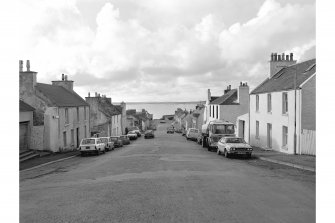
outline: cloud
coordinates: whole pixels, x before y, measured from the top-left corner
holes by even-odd
[[[275,0],[255,0],[249,11],[246,6],[238,7],[240,5],[252,4],[248,1],[240,0],[235,2],[211,0],[206,4],[202,1],[169,1],[122,1],[99,2],[102,6],[95,17],[96,28],[86,22],[80,1],[41,1],[25,2],[22,7],[23,17],[28,17],[22,24],[24,33],[20,55],[21,59],[31,59],[32,69],[39,72],[37,81],[46,82],[59,78],[61,73],[66,73],[75,83],[75,87],[84,97],[90,91],[109,95],[117,101],[165,101],[204,100],[207,87],[216,90],[220,95],[227,84],[236,85],[241,81],[249,81],[251,86],[255,86],[267,76],[268,66],[267,62],[271,52],[293,52],[298,60],[315,57],[315,3],[283,3]],[[86,1],[85,5],[94,4],[94,1]]]

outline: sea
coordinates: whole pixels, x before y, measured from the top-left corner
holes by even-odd
[[[164,115],[174,115],[174,114],[178,107],[184,110],[186,109],[188,111],[192,109],[193,110],[195,109],[197,104],[205,104],[205,101],[199,101],[197,102],[126,102],[126,109],[137,109],[135,110],[140,111],[143,109],[147,110],[150,114],[153,114],[153,118],[155,119],[159,119],[160,118]]]

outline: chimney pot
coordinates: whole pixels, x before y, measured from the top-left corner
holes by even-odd
[[[286,61],[289,61],[289,55],[286,55]]]
[[[280,61],[281,61],[281,55],[279,53],[277,56],[277,60]]]
[[[65,81],[69,80],[68,79],[68,75],[65,75]]]
[[[65,79],[64,74],[62,74],[62,81],[66,80]]]
[[[21,60],[19,60],[19,72],[23,72],[23,61]]]
[[[290,61],[293,61],[293,53],[290,53]]]
[[[95,92],[95,97],[97,97],[97,92]]]
[[[274,53],[271,53],[271,60],[269,61],[274,61]]]
[[[30,61],[28,60],[27,59],[26,64],[27,71],[30,71]]]
[[[282,60],[285,60],[285,53],[282,53]]]
[[[273,58],[274,60],[272,61],[277,61],[277,53],[274,53]]]
[[[240,86],[243,86],[242,82],[240,82]]]

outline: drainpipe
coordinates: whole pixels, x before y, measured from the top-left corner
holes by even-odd
[[[296,127],[297,111],[297,104],[296,106],[297,100],[297,94],[296,96],[297,90],[296,91],[297,83],[297,70],[295,67],[294,83],[294,97],[295,95],[294,100],[294,155],[296,155],[297,140]]]

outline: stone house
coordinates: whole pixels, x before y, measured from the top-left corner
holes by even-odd
[[[204,123],[204,114],[205,106],[201,104],[198,104],[196,107],[196,109],[192,111],[192,128],[195,128],[201,131],[202,126]]]
[[[223,95],[219,97],[215,96],[212,96],[209,88],[207,97],[206,106],[204,112],[204,122],[206,123],[213,120],[221,120],[230,122],[235,123],[237,119],[237,117],[248,112],[249,106],[249,86],[245,83],[240,82],[239,87],[235,89],[231,89],[231,85],[228,86]]]
[[[101,95],[95,92],[95,96],[90,96],[90,92],[87,97],[85,97],[86,102],[90,105],[90,124],[91,128],[90,130],[91,136],[115,136],[122,135],[124,131],[122,124],[123,117],[122,116],[123,112],[122,107],[123,106],[125,110],[125,103],[121,103],[121,106],[117,106],[113,105],[110,98],[104,95],[100,96]]]
[[[250,136],[249,143],[253,146],[269,149],[291,154],[304,154],[315,155],[315,151],[316,107],[316,92],[315,88],[316,80],[316,60],[314,59],[302,62],[297,64],[293,58],[293,54],[287,55],[279,55],[272,53],[270,63],[270,75],[250,93]]]
[[[19,146],[20,150],[27,150],[31,149],[31,134],[33,123],[33,114],[34,108],[23,101],[19,99],[19,136],[20,142]]]
[[[52,81],[52,84],[37,83],[37,72],[31,71],[29,59],[26,64],[27,70],[23,72],[23,61],[20,61],[19,74],[19,91],[20,99],[35,109],[33,113],[33,125],[31,131],[31,149],[40,150],[47,150],[55,152],[74,149],[78,147],[82,138],[89,136],[89,106],[73,89],[73,81],[67,79],[67,75],[62,74],[62,79],[58,81]]]

